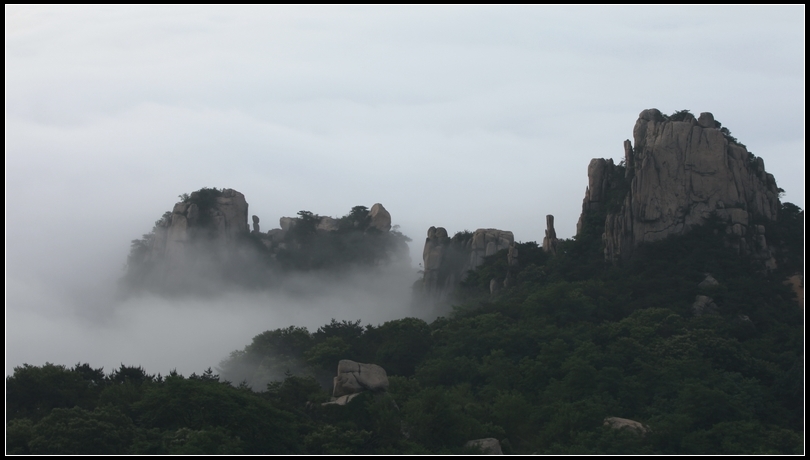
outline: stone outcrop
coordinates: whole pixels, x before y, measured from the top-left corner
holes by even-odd
[[[477,229],[473,234],[470,247],[471,252],[468,270],[473,269],[479,266],[484,262],[484,258],[493,255],[499,251],[508,248],[514,244],[514,237],[512,231],[505,231],[489,228],[491,229]]]
[[[467,442],[464,447],[474,447],[480,449],[483,454],[488,455],[503,455],[503,453],[500,442],[495,438],[485,438],[481,439],[473,440]]]
[[[710,274],[706,272],[704,280],[699,283],[698,286],[700,288],[708,288],[714,286],[718,286],[719,282]]]
[[[182,295],[215,292],[225,285],[240,285],[255,288],[264,288],[279,279],[278,271],[321,269],[336,270],[340,267],[382,266],[391,264],[410,265],[407,237],[391,229],[391,215],[380,203],[375,204],[371,213],[364,206],[356,206],[346,217],[336,218],[301,212],[299,217],[283,217],[279,219],[279,227],[262,233],[259,216],[253,215],[248,221],[248,205],[243,194],[232,189],[205,188],[181,196],[182,200],[156,222],[152,232],[132,243],[123,282],[126,289],[144,289]],[[324,235],[333,232],[337,235]]]
[[[318,231],[330,232],[339,230],[339,221],[331,217],[321,217],[315,229]]]
[[[222,243],[233,242],[239,235],[248,233],[248,205],[243,194],[233,189],[224,189],[214,197],[202,197],[199,191],[193,193],[185,200],[175,204],[171,213],[157,223],[149,250],[148,260],[161,260],[171,266],[182,262],[186,255],[187,248],[194,238],[203,236]]]
[[[370,227],[376,228],[382,232],[388,232],[391,228],[391,214],[379,203],[375,203],[369,211],[370,223]]]
[[[326,404],[331,404],[344,405],[363,391],[370,391],[377,392],[386,391],[390,385],[385,370],[380,366],[373,364],[358,363],[350,360],[340,360],[338,364],[337,373],[333,380],[333,389],[332,400]]]
[[[617,430],[624,429],[633,431],[642,436],[651,431],[649,428],[639,422],[629,419],[614,417],[608,417],[604,419],[603,425]]]
[[[545,233],[542,246],[543,250],[555,256],[557,250],[558,241],[554,227],[554,215],[546,215],[546,223],[547,227]]]
[[[509,266],[515,266],[518,262],[518,253],[512,232],[495,229],[478,229],[472,233],[459,233],[451,239],[444,227],[429,227],[423,253],[423,290],[432,299],[438,301],[445,301],[452,291],[465,277],[468,271],[480,266],[484,261],[485,257],[491,256],[504,249],[508,250],[507,259]],[[496,290],[494,286],[490,289]]]
[[[714,302],[712,298],[704,295],[697,295],[692,307],[694,316],[701,316],[707,314],[717,314],[717,306]]]
[[[614,165],[612,160],[593,159],[588,168],[589,182],[582,208],[583,212],[577,227],[578,234],[582,231],[586,215],[593,212],[605,212],[604,239],[606,259],[613,260],[630,257],[637,245],[661,240],[672,235],[680,235],[704,223],[714,213],[725,223],[729,244],[742,254],[749,254],[763,261],[767,268],[775,269],[775,260],[765,238],[763,226],[754,224],[758,221],[775,221],[780,206],[777,187],[773,176],[765,171],[763,160],[754,156],[720,129],[711,113],[703,113],[697,118],[687,117],[682,121],[670,121],[656,109],[642,111],[633,130],[634,143],[625,140],[625,165]]]

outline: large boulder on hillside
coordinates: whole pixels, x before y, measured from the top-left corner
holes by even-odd
[[[642,436],[650,431],[649,427],[647,427],[639,422],[629,419],[614,417],[608,417],[603,420],[603,425],[618,430],[630,430]]]
[[[333,397],[338,398],[342,396],[354,394],[367,390],[374,391],[384,391],[388,389],[389,383],[385,370],[380,365],[359,363],[349,360],[340,360],[338,366],[337,375],[333,380]]]
[[[488,455],[504,455],[499,440],[495,438],[483,438],[469,441],[465,444],[465,447],[474,447],[480,449],[483,454]]]

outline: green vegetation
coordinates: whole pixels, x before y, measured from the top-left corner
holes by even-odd
[[[788,248],[780,257],[781,270],[763,277],[752,262],[729,251],[722,243],[720,223],[712,221],[688,234],[641,247],[632,259],[614,266],[604,264],[595,221],[586,216],[585,229],[577,239],[562,241],[554,258],[532,242],[519,244],[520,266],[510,268],[515,283],[491,298],[487,281],[506,272],[505,253],[492,255],[463,282],[453,315],[430,323],[408,317],[375,326],[335,319],[313,332],[295,326],[260,333],[242,350],[233,352],[220,366],[223,383],[210,369],[199,376],[151,376],[142,369],[123,366],[108,374],[83,363],[70,368],[50,364],[18,367],[7,380],[7,452],[26,454],[230,454],[391,454],[464,453],[466,440],[488,437],[500,439],[506,453],[579,454],[802,454],[804,430],[803,313],[790,289],[781,283],[803,254],[803,217],[799,208],[786,202],[777,221],[766,232]],[[323,406],[339,359],[377,363],[388,371],[391,389],[386,393],[361,395],[345,406]],[[606,416],[634,419],[650,427],[646,436],[602,426]],[[718,312],[697,316],[691,307],[696,295],[711,295]],[[356,208],[340,222],[352,231],[364,227],[364,209]],[[708,271],[721,283],[717,286],[698,288]]]
[[[364,206],[356,206],[346,215],[336,220],[337,230],[327,231],[320,231],[316,228],[323,218],[308,211],[300,211],[291,229],[285,234],[283,243],[273,243],[269,252],[273,254],[273,262],[277,262],[279,268],[286,271],[334,270],[354,266],[367,267],[385,264],[405,257],[408,251],[407,242],[412,240],[395,229],[384,232],[372,226],[368,208]],[[250,236],[254,238],[261,238],[254,235]]]

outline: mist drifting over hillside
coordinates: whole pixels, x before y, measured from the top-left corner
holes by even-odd
[[[6,7],[6,374],[21,364],[90,362],[94,366],[143,365],[148,372],[198,372],[217,363],[262,331],[293,324],[314,329],[334,318],[374,324],[398,317],[435,314],[409,309],[409,287],[417,277],[427,228],[440,225],[450,233],[494,227],[512,231],[516,241],[541,241],[546,214],[554,214],[559,238],[573,237],[591,158],[622,158],[622,144],[641,108],[710,110],[767,161],[789,200],[804,208],[804,99],[804,11],[804,7],[701,7],[514,8],[218,7]],[[412,265],[397,272],[353,272],[336,281],[302,273],[274,292],[224,292],[204,297],[116,296],[132,240],[143,235],[179,195],[204,186],[230,186],[251,197],[251,212],[270,225],[303,209],[338,217],[355,204],[383,202],[408,237]]]
[[[231,351],[242,348],[251,337],[264,331],[294,325],[306,327],[313,331],[331,318],[353,320],[362,319],[364,324],[377,324],[408,315],[431,319],[435,312],[415,310],[411,305],[410,288],[417,275],[410,267],[356,270],[339,276],[313,273],[291,275],[285,278],[282,287],[272,291],[243,291],[223,289],[219,295],[167,297],[148,293],[122,299],[111,289],[88,288],[85,292],[68,293],[52,298],[10,297],[9,302],[27,307],[22,311],[12,311],[17,323],[7,331],[7,356],[15,358],[16,362],[7,362],[7,374],[19,363],[46,361],[61,363],[89,362],[109,370],[121,364],[140,365],[151,372],[164,374],[175,368],[185,375],[215,366]]]

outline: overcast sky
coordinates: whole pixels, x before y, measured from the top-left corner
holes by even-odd
[[[181,194],[204,187],[233,188],[245,194],[250,212],[262,218],[262,230],[278,227],[278,219],[303,210],[339,217],[356,205],[384,204],[411,242],[414,276],[428,226],[443,226],[450,232],[491,227],[513,231],[518,241],[542,241],[546,214],[554,214],[558,237],[573,237],[587,181],[587,165],[593,157],[620,159],[639,112],[645,109],[709,111],[758,157],[786,192],[783,199],[804,208],[805,6],[584,7],[75,7],[5,6],[6,183],[6,372],[23,362],[74,364],[81,359],[97,366],[144,363],[149,371],[166,373],[168,364],[151,356],[175,345],[166,343],[140,348],[131,343],[139,336],[155,342],[169,332],[146,326],[162,308],[151,302],[148,317],[104,316],[106,295],[122,272],[131,239],[142,236]],[[239,319],[238,315],[210,326],[211,332],[226,327],[239,333],[206,351],[211,366],[263,330],[290,325]],[[330,321],[330,312],[323,318],[283,317],[313,327]],[[187,304],[174,312],[181,318],[196,310]],[[175,364],[180,372],[202,371]],[[178,331],[168,319],[161,327]]]

